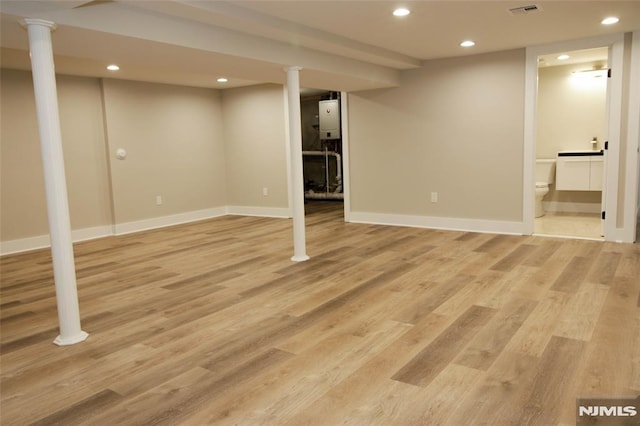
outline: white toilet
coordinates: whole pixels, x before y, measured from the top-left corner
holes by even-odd
[[[549,192],[549,184],[554,183],[555,171],[555,167],[556,159],[536,159],[535,192],[535,217],[540,217],[545,214],[542,203],[543,197]]]

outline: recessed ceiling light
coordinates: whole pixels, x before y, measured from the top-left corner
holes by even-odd
[[[224,77],[221,77],[217,79],[217,82],[221,83],[225,83],[228,82],[228,79]]]
[[[111,71],[117,71],[121,68],[117,65],[113,64],[107,66],[107,69]]]
[[[557,57],[558,60],[566,60],[570,58],[570,56],[566,54],[562,54]]]
[[[393,11],[393,15],[397,17],[403,17],[408,15],[411,13],[409,9],[405,8],[398,8]]]
[[[613,17],[608,17],[602,20],[601,23],[601,24],[606,25],[611,25],[619,22],[619,18],[615,17],[611,16]]]
[[[466,40],[462,42],[461,41],[460,46],[465,47],[471,47],[475,45],[475,42],[470,40]]]

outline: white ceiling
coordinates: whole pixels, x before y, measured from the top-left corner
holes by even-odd
[[[47,19],[58,23],[53,39],[57,73],[127,79],[217,88],[236,87],[266,82],[283,83],[285,79],[284,67],[295,65],[302,66],[301,81],[302,86],[334,90],[360,90],[397,85],[400,71],[419,67],[426,60],[503,50],[640,29],[640,1],[463,1],[451,0],[429,1],[362,0],[322,1],[306,0],[290,1],[250,1],[56,0],[40,1],[18,0],[0,0],[0,40],[2,48],[2,66],[8,68],[29,69],[27,33],[17,23],[24,17]],[[539,11],[515,16],[508,9],[536,4]],[[390,13],[399,5],[407,6],[413,12],[408,17],[396,18]],[[619,16],[620,22],[612,26],[602,26],[599,21],[610,15]],[[477,44],[472,48],[460,48],[459,42],[472,38]],[[109,63],[117,63],[122,68],[116,74],[104,69]],[[229,82],[224,85],[216,82],[218,76],[228,76]]]

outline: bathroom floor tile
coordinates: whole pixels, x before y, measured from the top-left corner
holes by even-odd
[[[547,212],[544,216],[535,219],[535,224],[534,231],[536,234],[585,238],[602,239],[602,228],[600,216],[598,214],[582,213],[573,213]]]

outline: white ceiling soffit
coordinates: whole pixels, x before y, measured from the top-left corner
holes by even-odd
[[[2,1],[3,20],[2,31],[2,46],[14,49],[28,49],[26,33],[19,34],[16,24],[10,25],[11,20],[20,17],[36,17],[53,21],[59,24],[54,36],[54,48],[56,55],[94,60],[118,62],[123,71],[130,64],[133,68],[148,66],[149,81],[157,81],[155,73],[164,74],[160,67],[176,70],[200,71],[211,75],[228,75],[233,78],[266,82],[283,83],[286,78],[284,67],[292,65],[302,66],[305,71],[301,76],[301,84],[335,90],[358,90],[397,85],[399,77],[397,69],[309,48],[218,26],[152,11],[137,4],[156,3],[164,7],[167,2],[104,2],[88,5],[83,2],[74,2],[74,8],[63,2],[64,7],[55,8],[51,1],[38,8],[44,2],[16,1]],[[63,72],[64,65],[56,62],[57,72]],[[117,78],[132,78],[119,72]],[[5,15],[8,10],[13,15]]]
[[[19,67],[10,62],[20,55],[5,49],[27,50],[27,36],[14,22],[21,17],[49,19],[59,24],[53,38],[58,72],[81,75],[110,76],[102,67],[116,61],[121,67],[116,78],[134,79],[199,86],[220,87],[214,80],[222,74],[230,79],[224,88],[264,82],[283,83],[285,79],[284,66],[302,65],[301,82],[304,86],[349,91],[395,86],[399,83],[400,71],[418,67],[426,60],[503,50],[640,29],[640,1],[485,1],[481,0],[409,1],[410,15],[398,20],[390,13],[399,4],[394,0],[299,0],[295,1],[147,0],[0,0],[2,61],[4,67]],[[610,15],[620,16],[620,23],[609,27],[600,25],[600,19]],[[536,4],[535,13],[514,14],[508,10]],[[458,44],[465,39],[475,39],[476,47],[464,50]]]
[[[230,29],[260,37],[275,40],[292,45],[330,53],[371,63],[401,69],[418,68],[421,64],[422,60],[398,53],[394,50],[382,48],[309,26],[253,10],[243,6],[246,2],[212,1],[195,1],[185,0],[177,2],[168,2],[129,0],[124,0],[137,7],[214,26]]]

